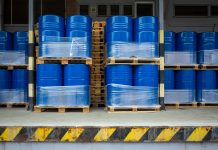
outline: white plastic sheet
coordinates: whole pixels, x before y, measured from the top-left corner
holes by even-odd
[[[179,65],[177,64],[181,65],[196,64],[197,62],[197,60],[196,53],[192,52],[188,52],[184,51],[183,53],[183,51],[181,52],[177,51],[173,52],[169,51],[171,52],[165,52],[165,64],[168,65]]]
[[[124,58],[129,58],[133,57],[142,58],[156,58],[160,55],[157,54],[159,53],[158,48],[158,43],[146,42],[142,43],[120,42],[115,42],[111,43],[107,43],[107,57]]]
[[[40,43],[39,53],[39,57],[66,57],[81,57],[86,58],[91,56],[91,41],[88,41],[88,38],[78,37],[72,37],[74,38],[66,37],[58,37],[48,36],[44,36],[43,39],[44,39],[43,42]]]
[[[132,86],[116,84],[108,84],[107,87],[107,105],[110,106],[115,106],[120,107],[118,106],[127,107],[129,106],[134,107],[134,106],[141,107],[155,107],[159,106],[158,93],[158,88],[153,87],[139,86]]]
[[[26,51],[18,51],[12,50],[8,51],[10,50],[6,50],[4,51],[0,51],[0,64],[7,65],[23,65],[27,64],[27,58],[25,52]]]
[[[213,49],[215,50],[202,50],[198,52],[199,62],[201,64],[207,64],[211,65],[218,64],[218,49]]]
[[[88,106],[90,102],[89,101],[89,86],[77,85],[79,86],[53,86],[41,87],[37,87],[37,106]]]
[[[23,90],[13,89],[1,89],[0,92],[0,103],[20,103],[27,102],[27,91]]]
[[[186,90],[178,89],[175,89],[171,90],[165,90],[165,99],[164,99],[166,104],[179,103],[189,103],[196,102],[196,94],[195,90]]]

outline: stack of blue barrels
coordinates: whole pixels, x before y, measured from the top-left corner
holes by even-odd
[[[37,79],[36,83],[37,87],[37,105],[40,106],[89,106],[89,96],[90,74],[90,69],[88,65],[84,64],[67,64],[63,66],[60,64],[37,64]],[[67,18],[66,31],[66,35],[68,39],[75,38],[83,38],[86,40],[85,51],[90,57],[91,55],[91,37],[92,29],[91,31],[92,23],[91,18],[83,16],[71,16]],[[57,40],[65,35],[64,26],[64,19],[61,17],[52,15],[40,16],[39,27],[40,30],[39,33],[40,37],[39,38],[41,43],[45,42],[46,36],[55,36]],[[83,53],[85,49],[80,49],[81,53]],[[53,41],[46,41],[49,42],[55,42]],[[60,93],[55,93],[58,91]]]
[[[188,99],[189,100],[182,98],[179,102],[182,103],[191,103],[195,101],[196,80],[196,74],[195,70],[180,70],[176,71],[172,70],[165,70],[165,90],[172,90],[176,89],[179,90],[188,90],[192,93]],[[197,45],[196,44],[196,33],[192,32],[181,32],[176,34],[173,32],[165,32],[165,44],[164,46],[166,54],[168,52],[178,51],[179,52],[196,52]],[[175,99],[175,103],[178,102],[177,99]],[[166,99],[165,101],[167,103],[168,103]]]
[[[2,103],[14,103],[27,102],[28,73],[26,69],[15,69],[11,71],[9,70],[4,69],[0,69],[0,94],[1,92],[0,101]],[[23,51],[27,56],[28,52],[28,36],[27,32],[16,32],[13,34],[13,38],[12,39],[12,34],[8,32],[1,31],[0,34],[0,51]]]
[[[200,102],[202,101],[202,90],[213,90],[218,88],[217,81],[217,71],[213,70],[197,70],[199,71],[191,70],[181,70],[177,71],[171,70],[165,70],[165,90],[172,90],[176,89],[185,90],[189,90],[195,92],[196,92],[196,98],[192,97],[190,97],[190,101],[188,102],[193,102],[193,100]],[[184,51],[189,52],[187,51],[193,52],[197,54],[197,61],[200,65],[201,64],[203,60],[203,53],[198,53],[202,50],[212,50],[217,49],[218,44],[217,42],[218,38],[217,37],[217,33],[213,32],[204,32],[197,35],[195,32],[182,32],[175,34],[177,33],[171,32],[165,32],[165,37],[164,39],[165,43],[164,47],[165,49],[165,53],[169,52],[178,51]],[[198,36],[198,41],[197,39]]]
[[[158,66],[150,64],[145,64],[134,66],[130,65],[110,64],[106,66],[106,75],[107,97],[107,105],[110,106],[130,106],[128,107],[134,106],[154,106],[158,105]],[[132,43],[133,36],[135,41],[138,44],[146,42],[151,42],[158,43],[158,23],[157,18],[153,17],[142,17],[135,19],[134,24],[134,36],[132,34],[132,18],[125,16],[114,16],[107,19],[106,33],[107,55],[109,57],[117,57],[112,55],[112,44]],[[149,87],[154,90],[149,91],[154,95],[152,97],[140,96],[138,97],[144,97],[133,103],[129,100],[123,98],[128,96],[124,94],[129,94],[134,91],[134,87],[141,87],[138,92],[143,91]],[[158,48],[156,47],[155,52],[158,56]],[[128,51],[123,50],[123,53],[128,53]],[[127,88],[121,88],[122,86]],[[132,91],[128,89],[132,88]]]

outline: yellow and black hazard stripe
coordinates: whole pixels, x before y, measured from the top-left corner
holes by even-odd
[[[159,39],[160,37],[159,41],[160,59],[159,79],[159,92],[160,90],[159,94],[160,92],[159,97],[159,101],[163,109],[164,107],[164,31],[163,29],[159,31]]]
[[[141,143],[146,142],[218,142],[218,127],[87,127],[28,127],[0,127],[0,142],[82,142],[115,142],[113,143],[120,142],[124,143],[129,142]]]

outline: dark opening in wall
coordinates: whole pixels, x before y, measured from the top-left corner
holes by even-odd
[[[11,7],[12,1],[10,0],[5,0],[4,3],[4,15],[3,20],[4,18],[4,24],[12,24],[11,19],[12,19],[11,16],[12,15],[11,12]]]
[[[153,12],[153,4],[148,4],[138,3],[137,6],[136,10],[137,8],[137,17],[144,16],[153,16],[154,15]]]
[[[103,16],[107,16],[107,6],[105,5],[98,5],[98,16],[102,16],[103,18]]]
[[[110,14],[113,16],[121,14],[119,12],[119,7],[120,9],[119,5],[111,5],[110,8]]]
[[[80,15],[89,15],[89,5],[80,5]]]
[[[218,16],[218,6],[211,6],[211,16]]]
[[[65,1],[63,0],[42,0],[42,12],[43,16],[45,14],[52,14],[61,16],[65,16]]]
[[[129,16],[133,16],[133,14],[132,5],[124,5],[123,8],[123,15]]]
[[[208,16],[208,6],[204,5],[206,6],[193,6],[195,5],[191,6],[190,5],[188,6],[175,6],[175,16]]]

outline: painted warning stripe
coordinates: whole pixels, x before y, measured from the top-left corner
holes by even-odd
[[[218,142],[218,127],[0,127],[0,142],[81,142],[79,143],[86,142],[90,143],[95,142],[108,142],[112,143],[121,142],[125,143],[126,142],[133,142],[137,143],[150,142],[150,143],[155,142]]]
[[[199,142],[203,141],[203,140],[206,136],[211,130],[213,128],[209,127],[207,128],[199,127],[195,129],[194,130],[187,139],[188,142]]]
[[[172,139],[175,135],[180,129],[181,128],[166,128],[162,130],[155,140],[157,142],[169,142],[171,139],[172,141]]]

